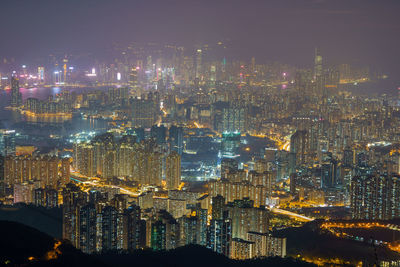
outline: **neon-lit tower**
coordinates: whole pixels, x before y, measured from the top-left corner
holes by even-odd
[[[44,78],[45,80],[44,73],[44,67],[38,67],[38,82],[40,83],[44,83]]]
[[[63,61],[63,83],[66,84],[67,82],[67,67],[68,59],[64,58]]]

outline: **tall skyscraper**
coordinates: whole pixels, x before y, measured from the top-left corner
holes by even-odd
[[[62,211],[63,215],[63,238],[69,240],[75,247],[80,248],[80,239],[79,232],[80,234],[79,222],[80,210],[81,206],[85,204],[86,198],[86,193],[82,191],[76,185],[69,183],[71,184],[67,184],[62,193],[63,201],[63,207]]]
[[[221,162],[221,178],[226,178],[228,173],[233,172],[238,170],[238,163],[235,159],[231,158],[223,158]]]
[[[295,155],[295,157],[296,163],[295,161],[296,166],[299,165],[304,164],[306,161],[306,157],[309,150],[309,146],[308,131],[304,130],[298,130],[291,136],[290,143],[290,153]]]
[[[165,175],[166,179],[167,189],[176,189],[178,188],[181,181],[181,157],[177,152],[173,151],[166,158],[166,171]]]
[[[231,246],[230,247],[232,236],[232,223],[230,219],[224,215],[223,217],[215,219],[213,218],[210,223],[208,237],[208,242],[207,247],[212,250],[218,253],[224,254],[226,256],[230,256],[230,252]]]
[[[151,100],[137,99],[133,99],[132,102],[132,123],[134,127],[137,127],[150,128],[155,124],[156,120],[159,110],[157,110],[157,106],[155,102]]]
[[[161,221],[157,221],[151,225],[151,247],[152,249],[157,251],[166,249],[166,225]]]
[[[107,206],[103,208],[101,215],[102,221],[101,225],[102,233],[102,250],[104,251],[111,250],[115,250],[118,248],[117,229],[117,223],[118,213],[116,208],[112,206]]]
[[[242,133],[246,132],[247,128],[246,115],[247,117],[247,109],[245,105],[241,103],[235,102],[229,104],[229,107],[227,107],[223,108],[222,115],[222,131],[233,132],[238,132]]]
[[[19,107],[22,103],[22,94],[20,93],[19,78],[15,76],[14,75],[11,79],[11,106],[14,107]]]
[[[165,144],[166,140],[166,134],[167,130],[165,126],[161,125],[161,126],[154,125],[151,127],[151,131],[150,133],[152,138],[154,138],[158,145],[162,145]]]
[[[45,189],[41,188],[38,188],[34,190],[34,197],[33,201],[35,206],[45,206],[45,200],[46,198],[45,193]]]
[[[224,216],[225,208],[225,198],[220,195],[218,195],[212,198],[212,219],[218,220],[222,220]]]
[[[322,76],[323,74],[322,57],[318,48],[315,48],[314,61],[314,79],[318,79],[317,78]]]
[[[202,74],[202,51],[201,49],[197,49],[196,52],[196,60],[195,77],[196,79],[200,79]]]
[[[238,156],[238,152],[240,144],[240,139],[241,137],[240,132],[225,132],[222,134],[221,151],[222,157],[230,158],[234,158]]]
[[[362,175],[353,177],[351,184],[351,190],[350,194],[351,202],[351,211],[353,219],[382,220],[386,220],[396,218],[400,216],[400,177],[396,175],[387,176],[389,175],[384,175],[375,174],[366,176]]]
[[[74,154],[75,152],[74,159],[74,167],[82,174],[88,176],[93,176],[96,172],[96,168],[94,154],[94,146],[88,143],[81,143],[75,145]]]
[[[63,60],[63,84],[66,84],[67,82],[67,75],[68,67],[67,69],[68,60],[69,59],[65,58]]]
[[[229,216],[232,220],[232,238],[247,239],[247,233],[251,231],[262,233],[268,232],[269,227],[269,211],[264,208],[254,208],[254,201],[244,198],[243,200],[236,200],[228,204],[227,207],[229,212]]]
[[[97,216],[96,209],[94,204],[87,204],[80,209],[79,225],[80,235],[80,249],[85,253],[94,253],[96,250],[96,236]]]
[[[140,207],[135,205],[133,205],[129,207],[124,211],[124,230],[125,238],[127,245],[126,244],[126,249],[130,250],[130,251],[138,249],[141,247],[141,235],[145,234],[140,230],[142,230],[141,213]]]
[[[15,155],[16,147],[15,141],[16,137],[16,133],[15,130],[10,130],[0,129],[0,154],[4,156],[6,156]]]
[[[175,151],[180,155],[182,155],[183,149],[183,129],[180,127],[174,126],[174,125],[170,127],[169,132],[169,141],[170,151]]]
[[[129,85],[130,89],[137,89],[138,81],[138,71],[136,67],[132,67],[130,70],[129,75]]]
[[[41,84],[45,83],[45,71],[44,67],[38,67],[38,82]]]
[[[54,208],[58,207],[58,191],[55,189],[49,188],[45,190],[46,205],[44,205],[48,208]]]

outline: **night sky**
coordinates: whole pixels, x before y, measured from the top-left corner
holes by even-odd
[[[400,59],[399,55],[400,39],[400,0],[226,0],[1,0],[0,15],[1,34],[0,43],[0,58],[12,56],[21,59],[48,54],[53,51],[79,52],[84,51],[99,51],[110,46],[113,41],[124,43],[131,41],[172,43],[190,46],[207,43],[212,44],[229,38],[234,57],[249,60],[253,55],[260,61],[278,61],[303,66],[311,66],[314,46],[318,46],[330,63],[345,63],[369,65],[400,79]]]

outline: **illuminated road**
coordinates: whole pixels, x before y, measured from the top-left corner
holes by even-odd
[[[136,197],[141,193],[139,192],[135,192],[119,186],[114,185],[102,184],[99,180],[95,180],[92,178],[84,176],[76,172],[71,172],[71,177],[70,179],[76,182],[81,183],[85,185],[88,185],[98,187],[104,187],[115,188],[119,189],[121,193]]]
[[[289,211],[276,208],[270,208],[270,211],[277,214],[284,215],[291,217],[292,217],[301,221],[307,222],[311,221],[315,220],[314,219],[292,212]]]

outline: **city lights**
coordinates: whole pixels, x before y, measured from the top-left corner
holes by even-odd
[[[280,266],[373,266],[400,267],[400,77],[398,19],[400,4],[367,1],[362,6],[341,1],[296,1],[296,5],[285,1],[215,1],[211,4],[178,0],[171,3],[159,0],[151,1],[98,1],[89,5],[83,1],[60,0],[57,5],[38,0],[34,4],[24,5],[22,0],[2,4],[2,38],[0,44],[0,213],[1,237],[0,265],[15,266],[47,265],[78,266],[128,265],[147,266]]]

